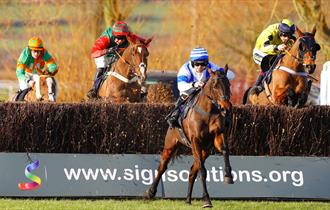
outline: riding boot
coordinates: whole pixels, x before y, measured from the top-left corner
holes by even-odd
[[[183,103],[185,100],[181,97],[179,97],[172,112],[171,112],[169,116],[165,117],[167,118],[168,125],[169,123],[170,128],[178,127],[179,125],[178,120],[180,112],[180,108]]]
[[[15,96],[15,101],[24,101],[24,98],[27,93],[33,88],[30,87],[28,88],[27,88],[23,90],[19,90],[17,93],[16,98]]]
[[[265,73],[261,72],[263,73],[260,73],[254,85],[251,90],[251,94],[258,94],[263,91],[263,87],[262,82],[265,76]]]
[[[102,81],[104,75],[105,69],[106,68],[98,68],[97,67],[96,72],[94,79],[93,88],[87,93],[87,97],[90,99],[94,99],[98,97],[98,91]]]

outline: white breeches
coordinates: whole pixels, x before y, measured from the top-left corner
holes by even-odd
[[[106,68],[109,62],[109,57],[107,57],[104,55],[105,56],[101,56],[99,57],[94,59],[94,61],[96,65],[97,68]]]
[[[253,59],[255,62],[256,63],[260,66],[261,62],[264,57],[268,55],[268,54],[265,53],[257,49],[254,49],[253,52]]]

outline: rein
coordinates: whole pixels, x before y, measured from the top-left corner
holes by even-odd
[[[218,110],[222,113],[224,111],[226,111],[218,104],[217,100],[216,100],[212,97],[207,94],[202,90],[199,94],[201,95],[201,94],[205,95]],[[195,111],[196,111],[201,114],[205,116],[209,116],[208,117],[212,114],[208,112],[207,112],[202,108],[197,105],[197,102],[194,107],[193,107]],[[218,97],[221,100],[219,101],[224,101],[229,100],[229,96],[227,95],[223,95]]]
[[[130,54],[131,62],[129,62],[118,53],[116,49],[115,51],[116,55],[126,64],[130,67],[130,70],[134,70],[134,72],[133,72],[135,76],[133,78],[129,79],[120,74],[120,73],[113,71],[108,72],[107,75],[116,77],[118,79],[126,83],[133,83],[138,81],[138,77],[135,71],[136,65],[134,64],[133,57],[134,57],[133,52],[133,47],[131,47],[130,52]],[[136,46],[142,46],[142,44],[140,44]]]
[[[289,50],[285,49],[284,52],[289,55],[289,56],[294,58],[294,59],[298,61],[299,64],[305,65],[307,65],[303,63],[303,57],[306,52],[311,52],[311,50],[309,49],[305,51],[300,50],[298,46],[298,58],[297,56],[292,54]],[[301,37],[298,39],[299,41],[303,39],[304,38],[308,37],[309,36],[305,36]],[[302,43],[301,41],[300,43]]]

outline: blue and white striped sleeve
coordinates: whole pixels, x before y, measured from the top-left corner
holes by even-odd
[[[180,69],[177,76],[177,81],[178,89],[180,92],[180,94],[182,94],[186,91],[192,88],[193,80],[192,76],[189,70],[189,63],[185,63]]]

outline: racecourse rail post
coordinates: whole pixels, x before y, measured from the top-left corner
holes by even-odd
[[[323,70],[321,71],[320,82],[320,105],[330,105],[330,61],[327,61],[323,66]]]

